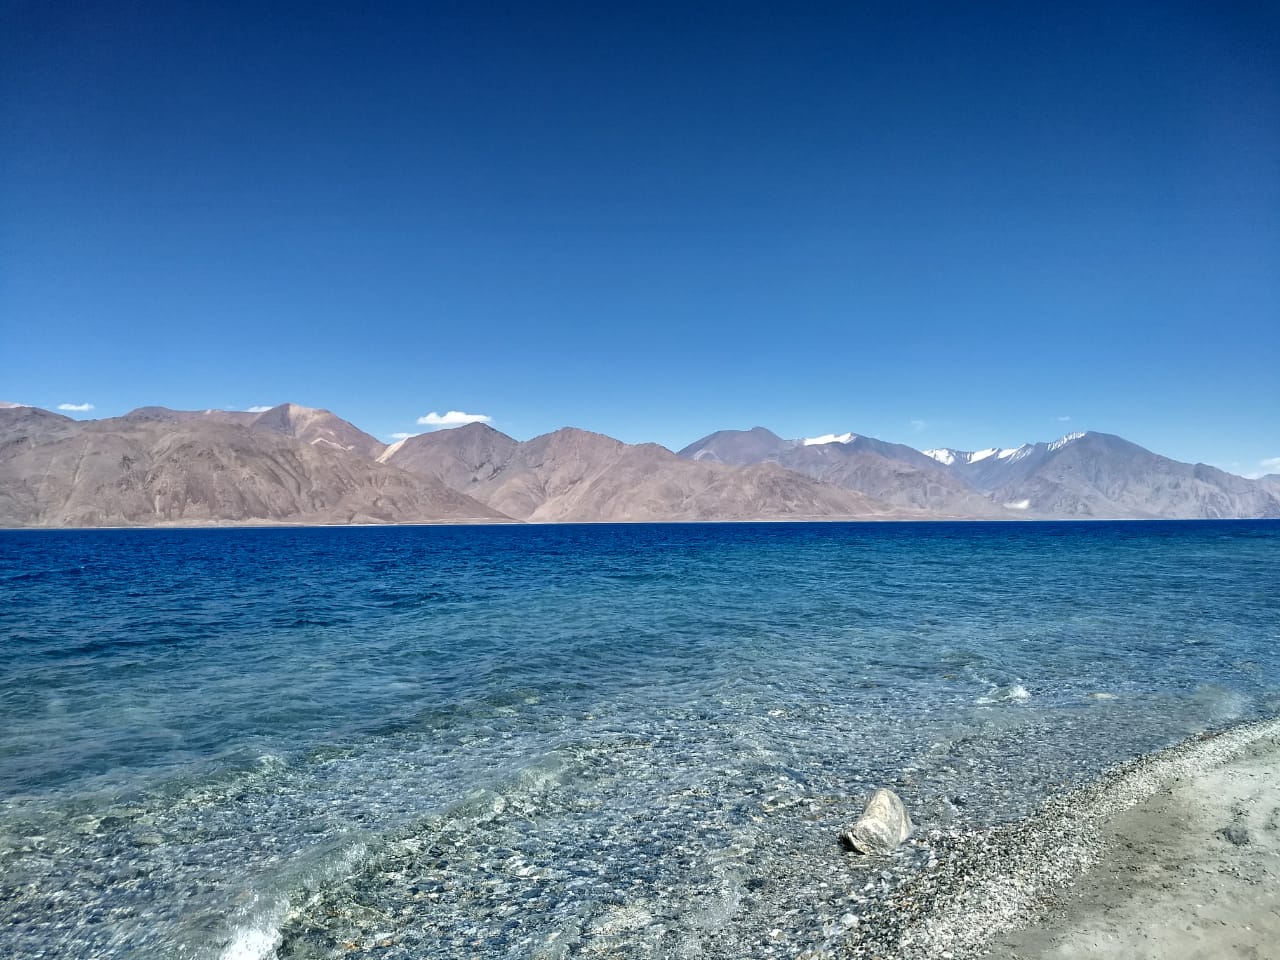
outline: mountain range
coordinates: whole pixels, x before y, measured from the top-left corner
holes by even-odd
[[[603,435],[568,427],[521,443],[483,424],[476,423],[455,429],[422,434],[400,442],[385,455],[385,462],[421,477],[437,479],[517,520],[549,522],[582,521],[678,521],[866,518],[871,519],[907,519],[924,514],[881,502],[856,491],[818,482],[771,463],[737,466],[684,459],[655,444],[629,445]]]
[[[481,423],[427,433],[386,445],[329,411],[287,404],[260,411],[184,411],[148,406],[116,418],[78,421],[37,407],[0,405],[0,527],[57,527],[265,523],[341,524],[360,523],[573,522],[905,519],[1195,518],[1280,517],[1280,475],[1248,480],[1205,465],[1179,463],[1112,435],[1089,432],[1009,449],[923,451],[850,433],[786,440],[764,428],[718,431],[675,453],[655,444],[632,444],[568,427],[522,442]]]

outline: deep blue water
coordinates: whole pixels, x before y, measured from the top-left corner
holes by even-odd
[[[833,841],[877,784],[901,792],[921,828],[1001,822],[1113,763],[1193,734],[1280,709],[1280,522],[1137,523],[634,525],[0,532],[0,925],[13,957],[624,957],[788,955],[830,933],[866,870]]]

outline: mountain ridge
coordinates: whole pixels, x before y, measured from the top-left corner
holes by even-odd
[[[321,444],[358,453],[362,456],[375,458],[385,450],[385,444],[329,411],[286,402],[263,410],[233,411],[214,409],[183,411],[160,406],[147,406],[131,410],[118,419],[129,421],[147,421],[177,423],[201,421],[237,424],[255,429],[265,430],[313,444]]]
[[[848,433],[785,440],[759,426],[749,431],[719,430],[684,448],[680,455],[743,462],[766,458],[796,470],[886,497],[876,485],[885,481],[867,466],[866,452],[879,452],[891,461],[918,468],[915,475],[900,470],[894,477],[902,497],[913,497],[935,508],[957,509],[973,519],[1021,518],[1028,519],[1203,519],[1280,517],[1280,484],[1238,477],[1204,464],[1187,464],[1156,454],[1120,437],[1095,431],[1073,432],[1052,441],[973,451],[939,448],[922,451]],[[927,486],[940,469],[985,501],[981,507],[952,490]],[[862,450],[864,469],[843,474],[821,464],[832,459],[828,450],[848,459]]]
[[[938,463],[913,448],[851,433],[787,440],[760,426],[747,431],[720,430],[683,448],[678,455],[691,459],[745,465],[761,462],[775,462],[785,468],[823,482],[827,482],[903,508],[931,511],[946,515],[1000,519],[1005,512],[957,480]]]
[[[1111,434],[1078,431],[1052,441],[976,451],[915,448],[849,432],[786,440],[764,426],[714,432],[675,453],[655,443],[629,444],[603,434],[568,426],[521,442],[481,422],[384,443],[327,410],[286,403],[266,409],[181,411],[159,406],[140,407],[116,418],[76,420],[53,411],[16,404],[0,404],[0,526],[144,525],[192,523],[642,522],[723,520],[940,519],[1068,519],[1280,517],[1280,475],[1248,480],[1204,464],[1182,464]]]
[[[0,408],[0,526],[131,526],[257,523],[340,523],[502,522],[510,519],[437,481],[425,480],[353,453],[218,418],[175,418],[153,415],[77,421],[44,411],[35,414]]]
[[[609,522],[687,520],[904,518],[912,514],[778,468],[746,468],[689,461],[656,444],[627,444],[605,435],[567,426],[520,443],[485,424],[473,424],[447,431],[438,431],[405,440],[387,462],[437,477],[509,516],[533,522]]]

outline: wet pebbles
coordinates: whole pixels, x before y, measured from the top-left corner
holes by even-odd
[[[1166,750],[1117,766],[1089,785],[1046,801],[1037,814],[1011,825],[984,831],[931,831],[921,845],[930,848],[934,856],[925,870],[899,880],[895,889],[867,906],[857,927],[834,952],[838,957],[916,960],[981,956],[983,943],[993,934],[1035,919],[1079,873],[1098,861],[1102,853],[1101,828],[1108,819],[1154,795],[1164,784],[1225,761],[1260,738],[1280,735],[1280,719],[1240,724],[1221,733],[1197,736]]]

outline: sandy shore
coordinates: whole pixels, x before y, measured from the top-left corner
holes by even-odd
[[[986,944],[988,957],[1058,960],[1081,958],[1120,958],[1174,960],[1280,957],[1280,738],[1272,734],[1247,745],[1239,754],[1193,774],[1175,778],[1145,800],[1102,823],[1100,860],[1063,895],[1057,897],[1041,921]]]
[[[928,868],[899,883],[895,892],[872,905],[835,954],[850,960],[972,960],[1068,960],[1074,958],[1188,960],[1192,958],[1280,958],[1280,717],[1199,736],[1117,767],[1090,784],[1047,801],[1035,816],[992,830],[931,831],[915,841],[933,850]]]

